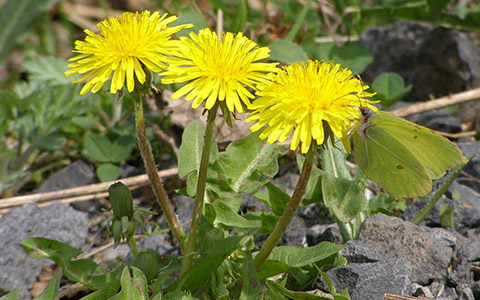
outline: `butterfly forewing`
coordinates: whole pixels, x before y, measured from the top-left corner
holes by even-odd
[[[426,171],[431,179],[437,179],[444,175],[447,170],[461,163],[466,163],[466,159],[458,148],[446,138],[429,129],[395,116],[384,112],[379,112],[369,119],[370,124],[386,132],[391,138],[396,140],[406,147],[411,154],[413,154]]]
[[[377,126],[368,120],[353,131],[353,152],[358,165],[366,175],[388,191],[395,198],[423,196],[431,190],[431,182],[426,171],[415,157],[410,152],[407,148],[395,139],[392,139],[391,135],[381,127]],[[375,114],[372,119],[376,116]]]

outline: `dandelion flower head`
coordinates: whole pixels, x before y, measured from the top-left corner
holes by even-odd
[[[167,13],[160,16],[158,12],[152,14],[148,11],[133,13],[127,12],[117,18],[110,17],[97,25],[100,31],[99,35],[87,29],[85,41],[76,41],[74,52],[79,54],[70,59],[69,69],[64,75],[80,74],[84,76],[73,82],[87,81],[80,93],[83,95],[90,91],[95,94],[111,77],[110,92],[115,93],[123,88],[126,81],[128,92],[132,92],[135,86],[135,77],[141,85],[146,81],[146,75],[143,66],[154,72],[159,72],[166,67],[165,63],[174,46],[171,35],[185,28],[193,27],[189,24],[169,27],[167,25],[177,20],[176,16],[167,17]]]
[[[270,48],[260,47],[241,33],[235,34],[229,32],[223,33],[219,36],[206,27],[197,33],[191,32],[189,37],[180,37],[178,52],[174,54],[174,58],[170,61],[166,72],[161,73],[162,83],[169,84],[187,82],[184,86],[179,89],[172,95],[172,100],[184,96],[187,101],[193,100],[192,107],[197,109],[205,100],[205,109],[211,109],[217,101],[226,101],[226,105],[229,111],[243,112],[243,104],[249,105],[254,96],[247,88],[255,89],[256,84],[267,82],[265,73],[278,71],[277,63],[265,63],[259,61],[269,57]]]
[[[293,131],[290,149],[295,150],[301,142],[301,152],[306,153],[314,139],[319,146],[325,139],[325,125],[328,124],[332,133],[340,139],[344,139],[347,135],[353,119],[358,118],[358,106],[365,106],[376,110],[371,104],[370,97],[375,94],[364,92],[368,87],[355,77],[350,70],[343,68],[338,64],[322,61],[310,61],[304,62],[299,62],[283,67],[279,73],[271,75],[272,80],[258,85],[257,99],[249,107],[252,111],[247,118],[247,122],[258,121],[250,129],[256,131],[268,125],[260,135],[262,139],[267,138],[267,143],[272,143],[278,140],[283,143]]]

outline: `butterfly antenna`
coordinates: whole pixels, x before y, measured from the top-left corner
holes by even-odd
[[[363,85],[363,81],[361,77],[358,73],[355,73],[352,77],[360,81],[361,86],[361,90],[362,96],[359,96],[359,107],[367,107],[365,106],[367,105],[363,106],[362,101],[362,99],[366,100],[368,97],[365,96],[365,92],[363,88],[364,84]]]

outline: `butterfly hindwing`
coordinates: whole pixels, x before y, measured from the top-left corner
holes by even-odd
[[[461,163],[466,163],[466,159],[458,148],[446,138],[429,129],[390,114],[383,112],[379,112],[368,121],[374,126],[379,127],[407,148],[410,153],[414,155],[416,159],[420,162],[429,175],[430,179],[437,179],[443,176],[447,170]]]
[[[382,128],[373,124],[365,123],[364,126],[359,126],[354,130],[353,135],[354,155],[357,163],[366,176],[378,183],[388,191],[395,198],[423,196],[431,190],[431,182],[426,171],[415,157],[410,152],[406,147],[396,140],[391,138],[390,134]]]

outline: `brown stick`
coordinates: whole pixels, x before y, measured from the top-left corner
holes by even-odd
[[[110,185],[116,182],[121,182],[130,187],[131,188],[136,188],[147,185],[149,184],[149,180],[146,174],[132,177],[101,183],[67,189],[59,191],[33,194],[2,199],[0,199],[0,209],[5,209],[23,205],[29,203],[35,202],[38,203],[51,202],[55,201],[69,203],[69,202],[89,200],[108,195],[108,189]],[[178,168],[172,168],[158,172],[161,178],[170,178],[174,176],[178,173]]]
[[[476,88],[471,90],[439,98],[429,101],[425,102],[421,102],[413,104],[407,107],[396,109],[389,112],[397,116],[402,117],[423,112],[432,110],[444,107],[451,105],[475,100],[480,99],[480,88]]]
[[[409,296],[405,296],[393,294],[384,294],[384,297],[389,300],[433,300],[432,298],[418,297]]]

